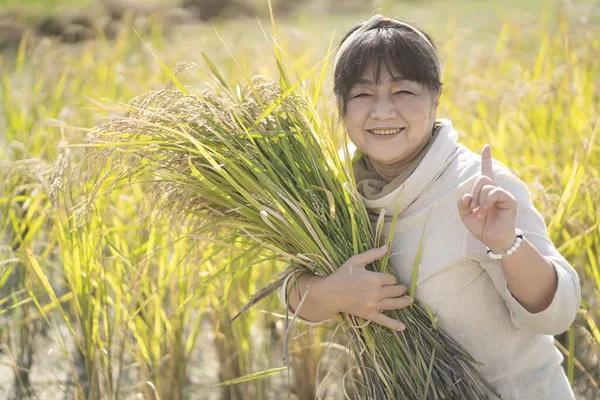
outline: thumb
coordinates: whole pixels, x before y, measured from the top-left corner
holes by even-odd
[[[352,265],[359,267],[365,267],[369,264],[384,257],[387,252],[387,245],[378,248],[374,248],[362,253],[355,255],[351,258]]]

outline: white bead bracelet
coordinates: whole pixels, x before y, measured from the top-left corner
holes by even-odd
[[[516,239],[512,246],[504,253],[499,254],[493,253],[491,249],[487,248],[487,253],[491,259],[499,260],[514,253],[521,244],[521,243],[523,239],[523,231],[517,228],[515,232],[516,232]]]

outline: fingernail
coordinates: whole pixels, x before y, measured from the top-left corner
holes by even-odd
[[[384,245],[379,248],[381,249],[387,249],[387,244],[384,244]]]

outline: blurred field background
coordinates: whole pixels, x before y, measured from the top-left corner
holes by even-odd
[[[345,399],[343,388],[352,375],[352,363],[334,321],[323,327],[294,326],[289,339],[289,369],[283,359],[284,320],[281,307],[274,294],[256,305],[232,324],[228,322],[256,290],[262,288],[284,265],[242,243],[219,243],[210,234],[197,235],[188,224],[172,225],[168,216],[152,212],[147,195],[151,182],[115,183],[116,165],[106,165],[104,176],[82,178],[80,163],[93,157],[93,150],[84,146],[89,129],[124,114],[122,106],[140,93],[172,86],[170,68],[185,85],[202,89],[211,76],[205,55],[231,84],[256,74],[278,79],[268,2],[260,0],[203,1],[47,0],[3,0],[0,11],[0,399],[328,399]],[[277,43],[291,75],[304,76],[326,55],[332,37],[335,45],[350,26],[376,12],[410,21],[430,32],[437,41],[444,65],[444,90],[438,116],[452,120],[466,146],[478,151],[484,143],[491,143],[495,157],[508,164],[529,186],[535,204],[545,217],[550,237],[581,275],[583,300],[576,323],[555,341],[565,356],[564,366],[579,399],[600,399],[600,212],[600,150],[596,139],[600,123],[600,5],[594,0],[569,1],[517,0],[405,1],[273,0]],[[333,114],[331,64],[324,78],[320,112]],[[320,86],[319,77],[311,74],[304,82],[310,91]],[[111,193],[87,205],[89,193],[107,192]]]

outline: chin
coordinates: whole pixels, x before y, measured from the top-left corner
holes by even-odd
[[[402,158],[402,154],[400,153],[387,154],[383,154],[380,152],[372,152],[371,154],[367,153],[370,159],[375,160],[380,163],[388,164],[392,164],[396,162]]]

